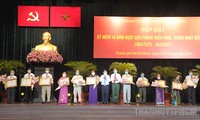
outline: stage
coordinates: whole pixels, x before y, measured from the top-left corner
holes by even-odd
[[[65,105],[59,105],[56,103],[45,104],[37,103],[29,104],[17,103],[15,104],[0,104],[0,119],[5,120],[64,120],[62,119],[71,120],[145,120],[143,119],[153,120],[157,119],[159,120],[163,119],[170,120],[185,119],[183,120],[196,119],[200,120],[200,105],[191,106],[187,104],[183,104],[179,106],[173,106],[169,105],[161,106],[156,106],[156,105],[152,103],[148,103],[144,105],[132,104],[123,104],[119,105],[109,104],[105,105],[101,104],[94,105],[82,104],[75,105],[71,104]]]

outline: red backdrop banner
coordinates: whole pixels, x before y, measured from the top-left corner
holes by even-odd
[[[39,27],[48,27],[49,25],[49,7],[47,6],[18,6],[18,26],[22,26]]]
[[[53,27],[80,27],[81,25],[81,8],[79,7],[57,7],[53,6],[51,7],[50,8],[50,26]]]
[[[200,49],[199,44],[200,46],[200,17],[118,17],[94,16],[94,49],[93,58],[115,58],[128,59],[126,58],[135,59],[199,59],[200,55],[199,53]]]

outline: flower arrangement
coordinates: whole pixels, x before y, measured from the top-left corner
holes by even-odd
[[[26,62],[35,62],[39,63],[40,62],[55,63],[62,63],[63,59],[63,57],[56,51],[44,51],[32,50],[27,56],[26,60],[28,61]]]

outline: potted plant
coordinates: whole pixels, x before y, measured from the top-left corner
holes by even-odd
[[[12,70],[16,70],[15,71],[17,75],[21,75],[22,72],[24,72],[24,67],[25,65],[21,62],[17,60],[0,60],[0,69],[1,73],[0,74],[5,73],[9,73],[11,69]]]
[[[109,67],[110,72],[113,72],[113,69],[116,68],[117,69],[119,74],[123,75],[126,68],[127,69],[129,70],[129,74],[130,74],[134,77],[136,77],[137,73],[137,69],[135,65],[136,64],[131,63],[119,62],[113,62]]]
[[[195,66],[196,70],[195,70],[198,75],[200,75],[200,65],[197,65]]]

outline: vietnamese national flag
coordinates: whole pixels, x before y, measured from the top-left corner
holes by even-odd
[[[58,7],[52,6],[54,7],[50,7],[50,26],[53,27],[80,27],[81,25],[81,8],[79,7]]]
[[[18,26],[22,26],[39,27],[48,27],[49,25],[49,7],[47,6],[18,6]]]

